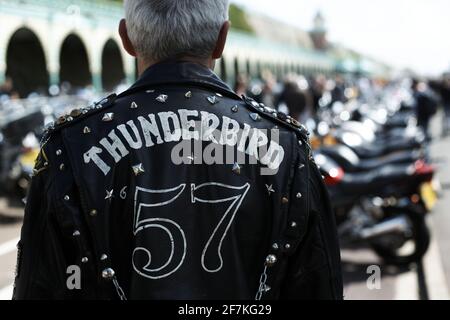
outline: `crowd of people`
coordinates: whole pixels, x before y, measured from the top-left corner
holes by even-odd
[[[368,103],[375,103],[378,96],[389,83],[388,81],[371,79],[364,77],[346,77],[339,75],[328,77],[321,75],[306,77],[295,74],[287,74],[281,82],[271,72],[264,72],[260,79],[251,79],[245,74],[240,74],[236,80],[235,91],[240,95],[245,94],[264,104],[274,106],[278,109],[290,114],[294,118],[305,124],[309,118],[316,118],[320,109],[330,107],[336,102],[345,103],[355,98],[360,99]],[[443,136],[448,136],[450,132],[450,73],[443,75],[440,80],[428,81],[415,78],[410,79],[414,107],[416,111],[417,123],[429,137],[429,128],[431,119],[435,116],[441,106],[443,111]]]
[[[264,71],[259,78],[252,78],[244,73],[238,75],[235,81],[234,90],[239,96],[246,95],[268,106],[273,106],[297,119],[302,123],[306,123],[309,118],[316,118],[320,109],[330,107],[336,102],[345,103],[352,99],[357,98],[370,103],[374,103],[377,96],[389,82],[382,80],[376,80],[365,77],[346,76],[340,75],[329,77],[318,75],[306,77],[302,75],[292,73],[286,75],[282,78],[278,78],[269,71]],[[441,79],[428,81],[411,78],[411,90],[414,100],[418,125],[429,135],[429,124],[441,106],[443,113],[443,136],[450,136],[450,73],[445,73]],[[0,101],[20,99],[15,90],[13,80],[7,76],[5,80],[0,86]],[[49,90],[49,95],[53,96],[69,93],[70,84],[66,83],[58,87],[53,86]],[[80,90],[72,91],[85,96],[86,90],[90,91],[94,89],[80,88]],[[126,89],[124,85],[120,85],[119,91]]]

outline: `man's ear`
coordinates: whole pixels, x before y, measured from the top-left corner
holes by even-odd
[[[120,20],[119,29],[119,34],[121,38],[123,47],[127,52],[129,54],[134,57],[138,56],[137,55],[136,51],[130,39],[129,40],[128,32],[125,19]]]
[[[223,24],[223,25],[220,31],[216,46],[213,52],[212,57],[214,59],[220,59],[222,56],[224,51],[227,38],[229,31],[231,25],[229,21],[228,21]]]

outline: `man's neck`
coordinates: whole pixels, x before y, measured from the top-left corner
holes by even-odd
[[[189,62],[199,64],[203,66],[212,70],[214,69],[215,65],[215,60],[211,59],[203,59],[191,57],[183,57],[175,60],[178,61]],[[138,66],[138,73],[140,77],[144,72],[146,70],[152,66],[162,62],[163,61],[153,61],[149,62],[144,60],[144,59],[137,58],[138,63],[137,68]]]

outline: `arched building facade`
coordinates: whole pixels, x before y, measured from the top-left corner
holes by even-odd
[[[11,0],[1,2],[0,20],[0,83],[10,76],[23,97],[34,91],[41,91],[50,85],[68,84],[74,88],[92,85],[96,90],[111,91],[119,84],[124,83],[131,84],[136,78],[136,66],[135,59],[126,54],[121,47],[120,38],[117,32],[117,25],[123,15],[121,6],[112,2],[80,0],[42,0],[38,2],[30,0]],[[337,69],[338,59],[332,55],[288,43],[283,43],[244,33],[232,31],[222,60],[217,63],[216,71],[232,85],[238,74],[244,72],[254,77],[260,76],[263,70],[269,70],[274,74],[280,76],[289,72],[295,72],[307,75],[315,73],[333,74]]]

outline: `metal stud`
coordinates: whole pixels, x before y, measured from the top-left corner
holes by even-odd
[[[101,261],[106,261],[108,258],[109,257],[105,254],[103,254],[100,258]]]
[[[77,230],[73,232],[73,236],[76,237],[80,236],[81,235],[80,231]]]
[[[277,261],[277,257],[274,255],[268,255],[266,258],[266,259],[265,263],[267,267],[271,267],[271,266],[275,265],[275,264]]]
[[[56,153],[57,156],[61,156],[62,154],[62,150],[57,150]]]
[[[130,108],[133,109],[137,109],[138,107],[137,103],[133,101],[131,104]]]
[[[266,185],[267,190],[270,196],[272,194],[270,193],[275,193],[275,190],[273,189],[273,185]]]
[[[64,124],[67,120],[65,116],[63,116],[59,117],[56,121],[56,125],[60,125]]]
[[[82,115],[82,110],[80,109],[75,109],[71,111],[70,116],[74,118],[76,118]]]
[[[251,113],[250,116],[252,119],[252,120],[256,121],[256,122],[261,120],[261,118],[259,114],[255,113]]]
[[[299,167],[300,171],[301,170],[305,168],[305,165],[304,164],[300,164]]]
[[[47,132],[48,132],[54,129],[55,125],[55,124],[56,123],[52,122],[48,124],[44,127],[44,131]]]
[[[145,171],[142,163],[140,163],[132,167],[133,171],[136,177],[137,176],[138,176],[144,173],[145,173]]]
[[[112,191],[106,191],[106,195],[105,200],[112,200],[113,196],[114,190],[110,190]]]
[[[81,261],[83,262],[81,263],[86,263],[90,260],[86,257],[83,257]]]
[[[115,276],[115,271],[113,269],[109,268],[108,268],[102,271],[102,277],[105,279],[110,280],[114,278]]]
[[[93,217],[97,216],[98,212],[97,210],[93,209],[89,212],[89,213],[91,217]]]
[[[285,249],[288,250],[292,249],[291,248],[291,246],[289,243],[285,245]]]
[[[233,113],[237,113],[239,111],[239,107],[236,105],[231,108],[231,109]]]
[[[165,103],[168,99],[168,96],[163,94],[159,95],[156,99],[157,101],[161,103]]]
[[[299,225],[295,222],[291,222],[290,226],[291,228],[295,228]]]
[[[64,195],[64,200],[67,201],[71,200],[70,199],[70,196],[66,195],[65,197]]]
[[[235,163],[233,166],[232,172],[233,171],[235,173],[239,175],[241,174],[241,168],[238,163]]]
[[[276,251],[277,250],[279,250],[279,245],[276,243],[275,242],[272,246],[272,249]]]
[[[102,119],[102,121],[106,122],[110,122],[114,120],[114,113],[108,113],[104,114],[104,115]]]
[[[300,122],[294,119],[292,119],[292,123],[295,127],[300,128],[301,128],[301,126]]]
[[[64,171],[65,170],[65,166],[63,162],[59,167],[60,171]]]
[[[297,193],[296,196],[297,199],[300,199],[304,196],[300,193]]]
[[[217,96],[210,96],[206,98],[208,99],[207,100],[213,105],[217,104],[219,102],[219,98],[218,100]]]
[[[264,106],[263,106],[266,113],[276,113],[276,110],[275,109]]]
[[[103,107],[103,104],[107,103],[109,101],[108,98],[105,98],[101,100],[98,104],[99,107]]]
[[[185,98],[190,99],[192,97],[192,93],[193,92],[190,91],[186,92],[185,97]]]
[[[283,197],[282,200],[282,204],[288,204],[289,203],[289,199],[287,197]]]
[[[86,126],[85,128],[84,126],[83,132],[84,134],[88,134],[91,133],[91,129],[90,128]]]

